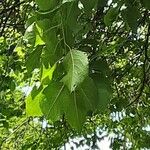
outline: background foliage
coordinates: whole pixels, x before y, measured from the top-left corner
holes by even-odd
[[[149,47],[150,25],[150,4],[149,0],[108,0],[40,0],[18,1],[4,0],[0,2],[0,106],[0,143],[1,149],[60,149],[66,149],[66,143],[70,143],[70,146],[74,145],[74,149],[78,149],[86,145],[92,149],[100,149],[97,144],[106,137],[109,137],[112,149],[150,149],[150,134],[149,130],[150,120],[150,54]]]

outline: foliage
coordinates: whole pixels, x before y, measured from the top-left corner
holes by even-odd
[[[149,148],[150,132],[145,130],[150,124],[149,105],[150,107],[150,56],[149,47],[150,25],[150,4],[148,0],[137,0],[133,1],[125,0],[114,0],[110,1],[106,0],[56,0],[14,1],[0,1],[1,28],[0,35],[0,82],[1,86],[0,101],[0,141],[1,149],[59,149],[66,146],[66,143],[70,143],[71,139],[78,138],[79,143],[74,142],[76,147],[87,145],[93,149],[99,149],[98,144],[105,136],[109,136],[112,149],[136,149]]]

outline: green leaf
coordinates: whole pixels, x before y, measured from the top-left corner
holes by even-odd
[[[78,101],[80,102],[83,101],[84,101],[84,106],[83,104],[84,110],[89,111],[89,110],[94,111],[95,111],[96,107],[97,109],[98,99],[98,91],[96,86],[92,78],[88,77],[79,85],[79,86],[76,90],[76,92],[78,99],[82,99]]]
[[[95,111],[98,105],[97,106],[98,98],[98,92],[94,83],[92,79],[88,77],[87,77],[71,95],[72,97],[73,98],[66,103],[68,103],[67,107],[65,107],[66,111],[65,109],[66,116],[71,126],[76,128],[80,130],[82,126],[82,125],[85,121],[87,113],[90,111]],[[63,104],[65,105],[65,103]]]
[[[72,93],[70,93],[68,89],[63,85],[63,83],[52,82],[47,86],[43,92],[46,96],[46,100],[45,98],[42,102],[41,100],[41,108],[43,113],[45,114],[46,118],[50,119],[53,121],[60,119],[60,118],[64,113],[65,115],[67,120],[72,127],[77,129],[81,129],[82,125],[84,122],[85,121],[87,112],[91,110],[93,111],[96,109],[98,102],[97,104],[98,95],[96,87],[92,79],[88,78],[87,77],[81,85]]]
[[[104,7],[105,6],[106,6],[108,0],[98,0],[98,3],[97,8],[99,9]]]
[[[42,39],[42,30],[41,29],[37,24],[33,23],[26,29],[26,31],[24,36],[24,40],[28,43],[26,44],[29,44],[33,47],[39,45],[44,45],[45,44],[43,40]]]
[[[104,76],[109,76],[110,75],[110,71],[107,61],[104,59],[97,59],[99,60],[95,60],[90,63],[90,70],[91,74],[93,71],[100,74]]]
[[[104,111],[107,107],[109,103],[112,96],[112,91],[109,79],[104,76],[102,76],[98,73],[95,73],[91,75],[92,78],[94,82],[95,83],[98,90],[98,98],[99,96],[98,103],[98,107],[100,111]]]
[[[82,126],[86,119],[87,110],[83,108],[86,108],[84,99],[81,97],[79,97],[78,92],[74,91],[71,95],[71,99],[69,100],[68,98],[67,104],[65,108],[65,114],[68,121],[71,126],[72,127],[77,129],[80,130]]]
[[[143,5],[145,8],[150,9],[150,1],[148,0],[141,0],[142,5]]]
[[[35,23],[33,23],[26,29],[23,39],[24,37],[24,40],[28,43],[26,44],[30,44],[33,48],[34,47],[36,38],[35,25]]]
[[[36,85],[34,88],[33,86],[33,89],[26,99],[26,112],[27,116],[39,116],[43,115],[40,107],[40,103],[45,97],[46,96],[42,94],[42,92],[41,88],[37,89]]]
[[[44,45],[45,43],[42,39],[42,33],[43,35],[42,30],[36,23],[36,35],[35,46],[40,45]]]
[[[69,28],[69,31],[70,29],[73,33],[77,33],[81,28],[81,27],[78,23],[78,18],[81,12],[81,11],[78,6],[78,1],[73,1],[69,3],[65,3],[62,8],[62,12],[63,26]]]
[[[62,114],[63,116],[63,105],[61,104],[65,103],[65,99],[70,100],[70,96],[68,91],[64,86],[62,83],[52,82],[44,89],[43,93],[44,93],[46,97],[47,98],[42,101],[41,102],[41,109],[43,113],[47,119],[51,119],[53,121],[57,121],[61,116]]]
[[[58,0],[36,0],[36,2],[38,5],[40,9],[41,10],[45,11],[51,9],[53,9],[57,6]]]
[[[97,0],[81,0],[81,2],[83,5],[85,9],[86,13],[89,13],[87,14],[91,13],[91,10],[96,6],[97,2]]]
[[[57,65],[53,65],[51,68],[50,66],[46,67],[47,66],[43,65],[41,71],[42,69],[41,78],[41,83],[44,84],[48,84],[52,78],[54,70],[55,70],[56,66]]]
[[[31,53],[30,52],[29,56],[26,61],[26,67],[29,74],[36,68],[38,68],[40,65],[40,57],[42,52],[42,48],[44,47],[40,46],[37,46],[35,50]]]
[[[128,8],[122,11],[122,15],[124,19],[127,24],[132,30],[134,32],[136,32],[137,31],[138,21],[140,14],[138,8],[134,6],[128,6],[130,7],[126,7]]]
[[[111,78],[110,80],[110,70],[106,61],[107,60],[101,59],[97,59],[99,60],[95,60],[90,63],[90,68],[91,76],[97,88],[98,92],[98,104],[99,110],[103,111],[108,106],[110,99],[112,95],[112,92],[110,82]]]
[[[64,59],[64,66],[67,73],[63,78],[62,80],[65,85],[67,85],[68,88],[71,92],[75,90],[76,86],[77,86],[85,79],[88,74],[88,59],[87,55],[83,52],[76,50],[70,50],[70,51]]]
[[[42,38],[45,43],[46,47],[45,46],[43,55],[46,55],[43,57],[46,57],[48,61],[52,65],[54,65],[56,61],[57,61],[63,57],[63,48],[61,47],[61,43],[62,39],[58,38],[57,34],[56,36],[56,31],[59,26],[60,25],[55,25],[51,23],[53,21],[48,19],[44,19],[37,22],[37,23],[40,28],[44,31],[43,34]]]
[[[104,17],[104,24],[105,22],[106,26],[110,26],[116,19],[117,18],[119,9],[117,8],[110,8]]]

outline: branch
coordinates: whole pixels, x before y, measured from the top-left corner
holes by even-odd
[[[146,63],[148,56],[147,54],[149,45],[148,41],[149,43],[150,31],[150,23],[148,26],[148,32],[147,30],[145,45],[144,43],[143,49],[145,53],[144,52],[145,56],[144,54],[143,70],[143,79],[141,85],[142,83],[139,93],[135,99],[136,100],[134,100],[126,106],[126,108],[132,105],[133,103],[138,102],[144,90],[146,81]]]

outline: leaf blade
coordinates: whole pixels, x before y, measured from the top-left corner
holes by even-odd
[[[63,78],[62,81],[68,88],[71,92],[75,90],[76,86],[77,86],[85,79],[88,74],[88,60],[87,55],[84,54],[86,53],[79,51],[75,50],[71,50],[67,55],[64,60],[64,63],[65,69],[67,73]]]

